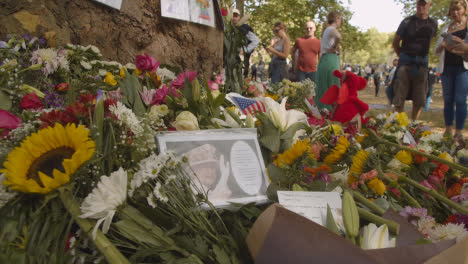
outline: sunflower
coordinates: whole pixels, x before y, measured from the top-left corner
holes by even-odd
[[[37,193],[46,194],[70,181],[70,177],[81,165],[92,157],[95,147],[95,142],[88,137],[89,130],[82,126],[76,127],[76,124],[69,124],[65,127],[58,123],[53,127],[49,127],[42,129],[26,138],[19,147],[15,148],[8,156],[3,168],[0,172],[5,173],[6,180],[2,183],[10,187],[14,190],[26,193]]]
[[[309,147],[309,139],[307,139],[303,141],[301,140],[297,140],[295,144],[288,150],[278,155],[278,156],[274,162],[275,165],[279,167],[283,167],[285,165],[291,165],[293,162],[304,154],[304,152],[308,151]]]
[[[369,152],[361,149],[357,153],[353,158],[352,160],[352,164],[350,169],[348,181],[349,184],[354,182],[357,181],[356,175],[359,176],[362,172],[367,161],[369,154]]]
[[[385,185],[380,179],[376,178],[373,179],[367,183],[368,187],[374,190],[378,195],[382,195],[384,194],[386,190],[386,186]]]
[[[333,164],[340,160],[342,157],[346,152],[350,145],[350,143],[346,136],[341,136],[338,140],[336,145],[332,152],[325,157],[324,162],[329,164]]]

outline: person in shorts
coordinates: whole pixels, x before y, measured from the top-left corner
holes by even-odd
[[[432,0],[416,0],[416,4],[417,10],[415,15],[405,18],[400,24],[395,35],[393,46],[394,50],[399,57],[398,67],[393,82],[393,97],[392,102],[397,112],[403,112],[404,108],[405,100],[413,100],[413,106],[411,118],[414,120],[418,119],[424,106],[426,105],[426,98],[428,90],[428,56],[431,39],[435,37],[437,32],[437,22],[428,16],[429,9],[430,9]]]

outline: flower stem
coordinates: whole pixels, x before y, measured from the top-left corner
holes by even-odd
[[[403,188],[402,188],[398,183],[397,188],[404,197],[408,200],[408,204],[412,206],[412,207],[421,208],[423,208],[422,207],[417,200],[413,197]],[[379,164],[377,167],[378,177],[392,184],[397,184],[397,182],[391,178],[384,174]]]
[[[399,230],[400,226],[397,222],[383,218],[372,213],[362,208],[358,207],[358,212],[360,217],[370,222],[374,223],[378,225],[386,224],[391,232],[397,235],[399,234]]]
[[[67,210],[72,216],[74,220],[80,227],[90,238],[101,253],[106,259],[108,263],[123,264],[131,264],[128,260],[107,238],[99,229],[97,232],[96,238],[94,241],[92,238],[92,232],[94,225],[93,223],[86,219],[79,218],[80,213],[81,214],[78,203],[75,200],[73,196],[69,191],[64,189],[60,189],[60,194],[59,196],[64,206]]]
[[[468,167],[463,166],[438,157],[424,152],[422,152],[412,148],[400,145],[378,137],[375,132],[371,129],[369,131],[377,140],[380,143],[388,145],[420,155],[428,158],[428,159],[436,161],[444,164],[450,167],[451,168],[458,170],[466,174],[468,174]]]
[[[409,178],[405,176],[399,176],[399,181],[401,182],[405,182],[426,193],[449,206],[454,209],[463,214],[468,214],[468,209],[456,203],[444,196],[439,193],[433,189],[428,188]]]
[[[356,191],[352,191],[352,192],[354,199],[367,207],[372,211],[379,215],[383,215],[385,212],[386,211],[374,203],[370,201],[360,193]]]

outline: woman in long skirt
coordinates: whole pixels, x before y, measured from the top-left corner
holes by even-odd
[[[338,12],[334,11],[328,15],[327,23],[325,24],[321,42],[321,56],[317,71],[317,75],[315,103],[319,109],[326,109],[331,110],[331,106],[321,103],[320,100],[330,86],[335,84],[339,85],[340,79],[334,76],[333,72],[340,69],[339,46],[341,39],[341,35],[337,29],[341,24],[341,16]]]

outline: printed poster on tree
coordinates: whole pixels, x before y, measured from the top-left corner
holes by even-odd
[[[103,4],[119,10],[120,10],[122,4],[122,0],[94,0]]]
[[[214,13],[213,0],[161,0],[161,16],[183,20],[201,24],[213,27],[215,27],[215,17]]]

